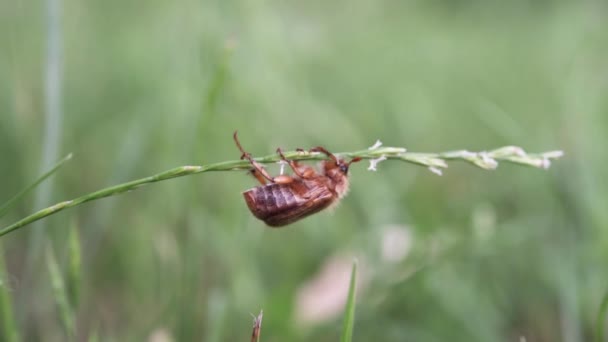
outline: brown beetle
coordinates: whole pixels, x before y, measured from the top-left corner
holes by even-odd
[[[241,158],[249,161],[252,166],[251,173],[262,185],[248,190],[243,193],[246,202],[252,214],[272,227],[280,227],[290,224],[338,203],[339,200],[345,196],[348,190],[348,172],[350,164],[361,160],[361,158],[354,158],[349,162],[339,159],[323,147],[310,148],[310,152],[320,152],[325,154],[331,159],[322,161],[320,165],[321,173],[317,172],[313,167],[301,164],[295,161],[286,159],[280,148],[276,150],[283,161],[287,163],[294,172],[294,176],[282,175],[274,177],[270,176],[264,167],[253,159],[250,154],[244,151],[235,132],[233,137],[237,146],[242,153]]]

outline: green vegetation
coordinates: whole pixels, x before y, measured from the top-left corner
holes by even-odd
[[[0,249],[0,320],[1,324],[0,335],[0,340],[10,342],[14,342],[19,341],[20,337],[18,329],[15,323],[14,312],[12,304],[11,292],[14,290],[10,281],[10,275],[6,270],[5,262],[2,249]]]
[[[353,332],[355,321],[356,290],[357,272],[357,265],[356,260],[353,264],[350,278],[348,295],[346,308],[345,309],[345,314],[342,333],[340,341],[343,342],[348,342],[352,341]]]
[[[504,162],[493,173],[461,163],[451,163],[440,178],[425,168],[397,162],[381,162],[376,173],[367,171],[367,163],[353,164],[350,193],[333,213],[321,213],[283,229],[267,229],[247,211],[240,192],[256,184],[245,172],[219,172],[179,178],[99,200],[46,217],[30,227],[0,237],[0,340],[64,340],[135,341],[169,337],[175,341],[246,341],[251,338],[250,313],[264,309],[263,341],[338,341],[348,316],[344,311],[351,265],[331,268],[336,277],[319,288],[319,312],[304,314],[301,294],[336,257],[359,259],[354,341],[574,341],[598,340],[606,315],[604,296],[608,287],[608,188],[604,185],[608,167],[604,149],[608,127],[608,21],[604,20],[606,4],[595,1],[354,1],[348,2],[146,1],[61,2],[62,71],[59,158],[72,152],[74,157],[46,181],[54,185],[42,204],[20,192],[50,168],[44,161],[45,133],[53,123],[45,119],[46,16],[44,2],[4,1],[0,11],[0,230],[50,205],[184,165],[207,165],[239,158],[231,133],[238,128],[243,146],[257,158],[272,154],[279,146],[287,150],[323,145],[332,151],[364,150],[379,138],[385,145],[405,147],[410,151],[482,150],[514,145],[536,152],[563,150],[567,155],[548,170],[518,167]]]
[[[518,164],[548,169],[552,160],[563,157],[563,152],[558,150],[537,154],[528,154],[518,147],[508,146],[490,151],[472,152],[466,150],[437,153],[416,153],[406,152],[406,148],[384,147],[378,147],[374,145],[366,150],[338,153],[341,157],[369,159],[370,165],[368,170],[377,172],[377,165],[381,162],[387,160],[400,160],[428,167],[431,172],[441,175],[441,170],[448,167],[447,160],[461,160],[469,162],[484,169],[495,170],[498,166],[498,161],[503,160]],[[128,191],[134,190],[144,185],[170,179],[204,172],[217,171],[247,170],[251,168],[250,162],[245,160],[235,160],[200,166],[182,166],[155,175],[109,187],[84,195],[72,200],[63,201],[38,211],[0,230],[0,236],[4,235],[62,210],[77,206],[87,202],[121,194]],[[303,151],[293,151],[282,154],[285,158],[297,160],[318,160],[328,158],[320,153],[314,153]],[[2,209],[7,208],[56,170],[67,158],[32,184],[4,205]],[[255,159],[260,163],[276,163],[281,160],[276,153],[271,155]],[[382,145],[378,140],[377,145]]]

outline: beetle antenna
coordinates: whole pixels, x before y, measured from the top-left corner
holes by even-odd
[[[356,157],[352,159],[348,162],[348,164],[346,165],[350,166],[350,164],[361,161],[363,159],[360,157]]]

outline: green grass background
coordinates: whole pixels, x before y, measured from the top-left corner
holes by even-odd
[[[77,339],[97,334],[101,341],[145,341],[157,329],[167,329],[177,341],[248,341],[251,313],[264,309],[262,341],[338,341],[342,318],[309,327],[294,318],[295,293],[333,254],[352,253],[365,261],[369,282],[358,298],[354,341],[519,341],[590,341],[594,336],[597,310],[608,287],[608,161],[606,154],[608,114],[608,5],[602,1],[392,1],[202,1],[66,0],[61,3],[63,82],[60,156],[73,152],[75,157],[52,178],[53,189],[46,205],[184,164],[200,165],[239,157],[230,135],[238,128],[243,145],[255,155],[266,155],[277,149],[323,145],[334,151],[359,150],[380,139],[388,146],[406,146],[410,151],[479,150],[514,144],[531,151],[563,149],[567,156],[545,171],[503,164],[493,173],[456,162],[439,178],[424,168],[396,162],[383,162],[376,173],[366,171],[364,163],[353,167],[351,192],[333,215],[320,214],[281,230],[269,229],[250,215],[240,193],[255,183],[242,172],[209,173],[164,182],[63,212],[0,239],[7,268],[0,285],[10,298],[19,335],[26,340],[61,341],[67,339],[47,266],[46,245],[52,244],[61,270],[69,274],[72,230],[77,230],[82,255],[77,282],[78,300],[74,312]],[[44,133],[44,74],[46,34],[45,2],[0,1],[0,204],[39,177]],[[393,265],[382,260],[380,250],[383,229],[390,225],[405,225],[413,234],[413,247],[406,259]],[[3,227],[38,209],[30,195],[0,221]]]

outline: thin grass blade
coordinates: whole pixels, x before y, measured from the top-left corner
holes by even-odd
[[[67,276],[67,289],[69,304],[75,311],[78,306],[79,302],[81,272],[81,251],[78,228],[75,222],[71,225],[71,228],[69,234],[68,248],[69,256],[69,264]]]
[[[343,342],[351,342],[352,340],[354,326],[355,314],[355,302],[356,288],[357,266],[357,262],[356,259],[353,263],[351,274],[347,303],[346,302],[345,314],[342,333],[340,341]]]
[[[50,277],[54,298],[58,307],[61,319],[69,341],[73,341],[75,336],[74,325],[74,316],[68,301],[68,297],[63,277],[62,275],[51,245],[47,249],[47,265]]]
[[[19,332],[15,321],[11,297],[11,290],[9,284],[9,276],[6,267],[3,252],[0,245],[0,341],[15,342],[20,341]]]
[[[439,153],[419,153],[405,152],[405,148],[391,147],[379,147],[372,150],[366,150],[337,153],[337,155],[353,158],[358,157],[362,159],[368,159],[376,164],[371,164],[369,170],[375,170],[377,163],[381,160],[400,160],[415,164],[426,166],[431,171],[437,174],[441,174],[440,168],[447,168],[446,160],[464,160],[486,169],[495,169],[498,159],[526,165],[532,165],[538,167],[547,168],[551,165],[550,160],[559,158],[564,155],[562,151],[553,151],[537,154],[529,154],[526,161],[521,160],[522,156],[505,156],[505,148],[496,149],[495,158],[487,152],[474,153],[465,150]],[[145,185],[184,176],[213,171],[225,171],[248,170],[250,166],[248,160],[233,160],[200,166],[183,166],[175,168],[147,177],[120,184],[99,190],[68,201],[64,201],[38,211],[0,230],[0,237],[34,222],[63,210],[77,206],[87,202],[121,194],[138,188]],[[286,158],[292,160],[321,160],[327,158],[324,154],[313,152],[290,151],[283,153]],[[267,164],[277,163],[281,158],[276,153],[264,157],[254,158],[255,162]]]
[[[606,324],[608,313],[608,291],[604,296],[598,314],[597,320],[596,342],[605,342],[605,337]]]
[[[48,171],[41,176],[31,184],[22,190],[13,197],[3,204],[0,208],[0,217],[4,216],[12,206],[16,204],[20,199],[26,195],[35,188],[41,183],[52,175],[56,172],[68,161],[73,157],[71,153],[65,157],[58,162]]]

